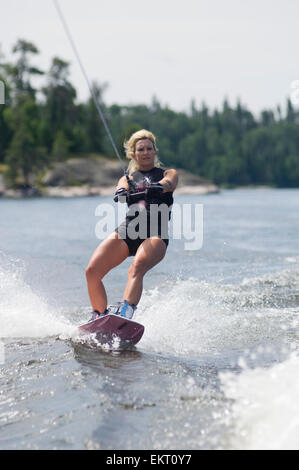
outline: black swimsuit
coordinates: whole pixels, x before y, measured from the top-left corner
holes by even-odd
[[[167,247],[169,242],[168,231],[168,224],[171,214],[171,209],[173,202],[173,192],[168,192],[156,195],[152,197],[148,196],[137,204],[128,204],[129,208],[126,218],[116,230],[119,235],[126,243],[129,249],[129,256],[135,256],[138,248],[145,239],[155,236],[161,238]],[[165,170],[155,167],[148,171],[137,171],[131,174],[136,187],[136,192],[140,192],[144,191],[145,187],[151,183],[157,183],[163,178]]]

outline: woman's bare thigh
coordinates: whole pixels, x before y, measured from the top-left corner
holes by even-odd
[[[122,239],[118,237],[118,233],[114,232],[99,245],[95,250],[91,257],[88,265],[87,270],[94,272],[98,276],[102,277],[106,275],[111,269],[117,266],[121,263],[128,257],[129,253],[128,247],[126,243]]]
[[[166,251],[166,246],[163,240],[157,237],[151,238],[145,240],[139,247],[135,256],[132,264],[137,265],[140,271],[146,273],[150,269],[160,262],[164,258]]]

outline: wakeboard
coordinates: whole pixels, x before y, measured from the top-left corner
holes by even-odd
[[[89,335],[96,339],[97,342],[101,344],[107,344],[110,346],[116,345],[120,348],[122,348],[137,344],[143,336],[144,330],[144,326],[132,320],[113,314],[107,314],[107,315],[79,326],[79,330],[80,336],[84,336]]]

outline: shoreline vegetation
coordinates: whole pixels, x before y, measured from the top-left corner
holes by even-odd
[[[59,57],[54,57],[47,72],[35,67],[34,60],[39,51],[35,44],[20,38],[13,48],[13,61],[7,62],[0,46],[0,82],[4,85],[5,103],[0,105],[0,194],[4,197],[31,197],[35,196],[64,197],[111,194],[122,172],[92,99],[79,103],[77,91],[70,80],[70,64]],[[287,97],[284,111],[279,104],[276,108],[263,110],[256,116],[239,100],[232,106],[226,98],[218,109],[208,109],[199,90],[198,96],[190,98],[189,108],[184,111],[175,111],[153,95],[151,104],[107,105],[103,98],[108,84],[93,81],[92,86],[96,97],[101,104],[106,121],[117,148],[122,152],[124,142],[137,130],[148,129],[155,134],[157,139],[159,156],[166,168],[175,168],[181,173],[177,193],[196,194],[216,193],[221,188],[258,187],[299,188],[299,111]],[[39,87],[34,85],[38,76]]]

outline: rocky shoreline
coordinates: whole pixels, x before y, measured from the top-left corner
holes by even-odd
[[[81,197],[104,196],[112,196],[115,191],[115,186],[103,187],[98,188],[86,185],[82,186],[71,186],[49,187],[45,187],[41,190],[36,188],[22,189],[0,189],[0,197],[3,198],[18,199],[38,197],[65,198]],[[207,185],[205,186],[181,186],[176,189],[176,194],[197,194],[201,195],[208,194],[214,194],[219,192],[218,188],[213,185]]]
[[[6,198],[18,199],[36,197],[49,197],[64,198],[79,197],[102,196],[111,196],[114,194],[117,181],[123,174],[117,161],[108,159],[100,156],[94,156],[86,158],[75,158],[69,159],[65,162],[55,164],[52,169],[48,169],[38,183],[34,183],[31,187],[18,189],[11,189],[6,187],[4,176],[0,173],[0,197]],[[212,183],[183,169],[179,169],[179,184],[176,190],[176,194],[207,194],[220,192],[218,187]]]

